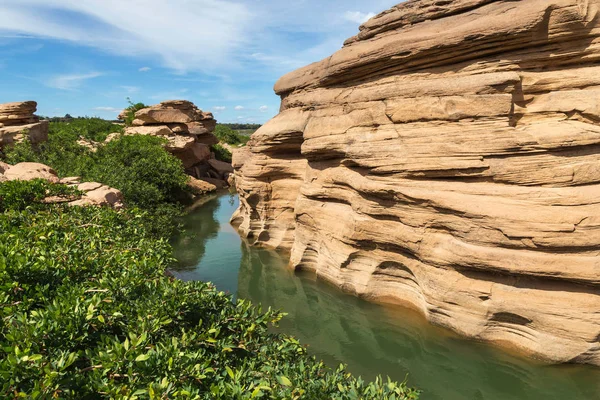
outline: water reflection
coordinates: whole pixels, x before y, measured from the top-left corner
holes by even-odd
[[[212,199],[192,213],[186,222],[196,233],[196,239],[187,239],[176,244],[178,251],[187,256],[182,263],[188,269],[177,273],[183,279],[211,280],[219,287],[266,307],[270,306],[284,310],[288,315],[281,323],[280,330],[295,336],[308,345],[311,352],[334,367],[341,362],[348,364],[351,371],[368,379],[380,374],[390,376],[396,380],[402,380],[408,375],[409,384],[421,388],[424,392],[423,399],[499,399],[600,399],[600,371],[594,368],[574,366],[555,367],[539,365],[507,354],[492,347],[459,338],[445,330],[432,327],[419,316],[408,311],[371,304],[347,295],[307,275],[294,274],[287,267],[287,260],[275,252],[252,247],[243,242],[227,222],[236,205],[226,196]],[[192,254],[198,255],[194,269],[189,269],[194,263]]]

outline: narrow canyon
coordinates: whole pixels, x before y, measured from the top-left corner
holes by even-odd
[[[281,100],[280,113],[253,135],[247,147],[234,153],[234,169],[241,205],[231,221],[252,243],[288,251],[292,268],[313,271],[320,278],[367,300],[408,306],[421,312],[429,321],[474,339],[501,344],[550,362],[600,363],[600,0],[416,0],[404,2],[372,18],[332,56],[282,77],[274,87]]]

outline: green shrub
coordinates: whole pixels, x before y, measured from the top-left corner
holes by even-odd
[[[107,136],[108,132],[118,131],[122,127],[108,123],[100,124],[94,119],[81,119],[68,123],[52,123],[48,141],[36,147],[27,142],[8,147],[5,151],[5,160],[12,165],[21,162],[37,162],[52,166],[61,177],[70,176],[80,176],[83,181],[95,181],[122,190],[127,205],[150,209],[164,203],[175,203],[186,197],[186,183],[188,178],[180,160],[173,156],[164,149],[162,139],[154,137],[137,135],[133,136],[123,136],[106,144],[99,145],[96,152],[78,144],[79,137],[84,131],[86,137],[92,139],[100,139]]]
[[[131,99],[127,98],[129,105],[126,109],[127,113],[127,115],[125,121],[124,121],[126,126],[131,126],[133,121],[135,117],[136,112],[144,108],[149,107],[143,103],[133,103]]]
[[[76,198],[81,194],[75,189],[64,185],[53,185],[42,179],[37,179],[30,181],[11,181],[0,184],[0,212],[7,210],[23,210],[28,207],[33,207],[41,204],[42,200],[48,197],[53,196],[71,197]]]
[[[124,136],[99,148],[97,152],[91,155],[92,162],[88,166],[89,170],[81,174],[86,180],[100,182],[121,190],[128,204],[144,208],[152,208],[164,203],[177,203],[186,193],[186,185],[189,178],[185,173],[181,161],[166,151],[162,146],[164,142],[162,138],[140,135]]]
[[[221,124],[217,124],[217,125],[213,133],[220,141],[232,145],[242,145],[248,143],[249,137],[240,134],[228,126]]]
[[[216,144],[216,145],[211,146],[211,151],[215,153],[215,157],[217,160],[226,162],[231,163],[232,161],[232,153],[221,145],[220,144]]]
[[[106,208],[52,206],[36,210],[17,206],[0,214],[0,398],[127,399],[244,399],[259,398],[282,399],[416,399],[418,394],[403,384],[378,381],[369,385],[342,370],[332,371],[306,354],[305,350],[295,339],[270,332],[269,327],[279,321],[283,314],[271,310],[263,311],[243,301],[234,304],[231,298],[208,284],[175,280],[165,275],[165,270],[172,262],[172,250],[166,240],[156,237],[144,222],[149,216],[136,210],[116,211]]]

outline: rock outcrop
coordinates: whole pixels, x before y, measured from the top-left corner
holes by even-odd
[[[214,170],[210,163],[212,156],[210,146],[220,142],[213,134],[216,125],[216,121],[211,112],[204,112],[196,107],[192,102],[184,100],[170,100],[137,111],[131,127],[125,128],[125,135],[148,135],[162,137],[167,140],[166,149],[181,160],[188,174],[193,177],[199,179],[211,178],[222,173],[218,170]],[[125,119],[127,115],[126,109],[119,115],[119,119]],[[190,187],[195,191],[198,184],[193,182]],[[115,136],[111,136],[106,140],[112,140]],[[224,182],[228,177],[220,177]],[[211,187],[204,184],[205,188]]]
[[[51,167],[38,163],[26,162],[17,164],[13,166],[0,161],[0,182],[11,181],[31,181],[37,179],[41,179],[55,184],[59,183],[73,187],[82,192],[82,196],[67,196],[63,197],[59,196],[51,196],[44,199],[44,203],[52,204],[65,203],[74,206],[108,206],[116,209],[120,209],[124,207],[124,199],[122,193],[118,190],[102,184],[101,183],[91,182],[80,183],[80,177],[68,177],[60,179],[57,174]]]
[[[347,291],[370,300],[405,305],[418,310],[433,323],[476,339],[508,345],[548,361],[600,364],[600,66],[600,0],[453,0],[447,1],[415,0],[402,3],[365,23],[360,32],[331,57],[284,76],[274,87],[282,99],[280,114],[254,134],[246,149],[235,152],[234,163],[241,206],[231,222],[256,243],[289,251],[293,268],[309,270]]]
[[[33,101],[19,102],[0,104],[0,147],[21,141],[27,137],[34,145],[48,140],[48,121],[42,121],[34,114],[37,109],[37,104],[34,100]]]

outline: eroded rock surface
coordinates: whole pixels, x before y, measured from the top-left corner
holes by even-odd
[[[282,98],[281,113],[253,135],[248,147],[233,154],[241,205],[232,222],[257,244],[290,250],[292,267],[308,270],[350,292],[374,301],[402,304],[418,310],[432,322],[470,337],[511,346],[548,361],[600,364],[600,66],[600,0],[458,0],[448,1],[416,0],[402,3],[363,24],[361,32],[331,57],[284,76],[274,88]]]
[[[0,104],[0,147],[9,145],[15,142],[19,142],[27,138],[31,143],[36,144],[47,141],[48,137],[48,121],[42,121],[34,114],[37,109],[37,104],[34,100],[33,101],[19,102]]]
[[[137,111],[131,127],[125,129],[125,135],[146,135],[162,137],[167,140],[165,149],[181,160],[187,173],[194,178],[201,179],[207,179],[211,177],[210,171],[220,175],[220,170],[213,170],[210,162],[212,156],[210,146],[219,142],[213,132],[217,124],[212,113],[202,111],[190,101],[182,100],[170,100]],[[200,193],[206,192],[212,185],[206,184],[204,189],[193,191]],[[126,109],[119,115],[119,119],[125,119],[127,115]],[[119,134],[109,136],[108,141],[115,139]],[[199,185],[193,182],[189,185],[193,188]]]

